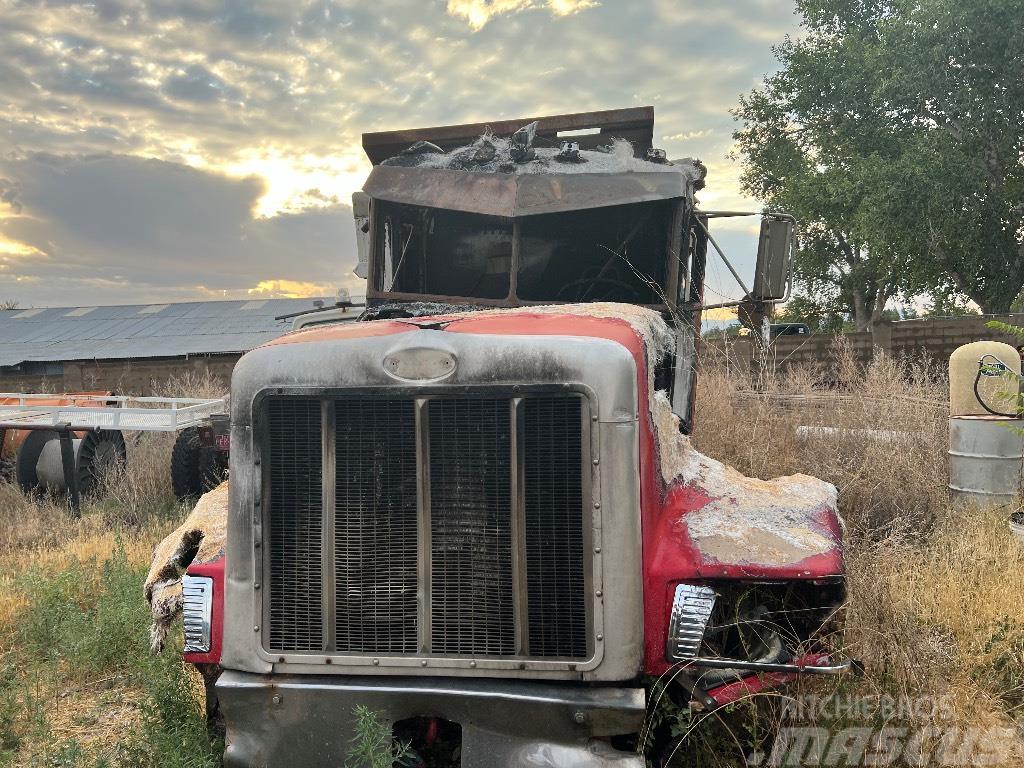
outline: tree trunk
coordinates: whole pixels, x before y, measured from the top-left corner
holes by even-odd
[[[891,350],[891,340],[892,332],[891,325],[885,322],[882,315],[889,296],[887,282],[883,280],[878,283],[871,311],[870,329],[872,334],[872,344],[874,348],[883,350],[883,354],[888,354]]]
[[[878,325],[882,320],[882,315],[889,296],[888,289],[885,281],[881,280],[877,286],[871,310],[870,321],[872,327]]]
[[[871,316],[867,308],[865,298],[862,291],[857,288],[852,289],[854,317],[854,321],[857,331],[864,331],[869,330],[871,321]]]

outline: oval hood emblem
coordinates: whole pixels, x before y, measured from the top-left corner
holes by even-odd
[[[384,357],[383,365],[385,372],[393,378],[405,381],[435,381],[449,376],[455,372],[457,365],[456,355],[444,350],[427,348],[408,348],[389,353]]]

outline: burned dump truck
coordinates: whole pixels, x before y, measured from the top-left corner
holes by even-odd
[[[769,481],[751,479],[697,452],[690,444],[709,219],[694,203],[706,172],[697,161],[670,162],[652,146],[653,108],[366,135],[363,142],[374,167],[355,203],[361,274],[367,278],[365,322],[318,326],[291,333],[242,357],[232,377],[230,483],[201,499],[194,515],[158,549],[146,589],[154,611],[156,645],[183,608],[186,659],[202,668],[226,728],[226,766],[340,766],[352,745],[358,706],[371,711],[428,766],[643,766],[645,753],[656,765],[675,745],[666,731],[644,728],[656,679],[675,702],[708,710],[806,674],[841,673],[850,663],[834,655],[846,585],[835,487],[802,474]],[[771,214],[762,221],[757,273],[744,300],[753,314],[786,294],[793,220]]]

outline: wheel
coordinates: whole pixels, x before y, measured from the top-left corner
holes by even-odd
[[[200,450],[198,471],[199,473],[200,493],[205,493],[214,489],[227,479],[228,469],[228,454],[209,446],[202,446]]]
[[[115,466],[123,468],[127,461],[127,452],[124,437],[120,431],[110,430],[96,430],[86,434],[82,441],[78,454],[77,465],[79,490],[83,494],[90,494],[95,490],[99,481],[107,471]]]
[[[203,491],[200,470],[200,459],[203,447],[200,441],[198,427],[187,427],[178,434],[172,450],[171,459],[171,481],[173,493],[181,501],[199,498]]]
[[[44,447],[48,442],[59,438],[55,431],[45,430],[39,430],[30,432],[18,449],[16,457],[16,475],[18,483],[25,493],[34,493],[39,487],[39,480],[36,470],[37,464]]]

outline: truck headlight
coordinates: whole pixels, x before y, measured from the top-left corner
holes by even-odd
[[[211,648],[211,622],[214,584],[212,578],[185,574],[182,581],[183,605],[184,653],[209,653]]]
[[[671,661],[684,661],[698,657],[707,626],[714,608],[716,597],[715,591],[709,587],[686,584],[678,584],[675,590],[671,611],[666,649],[667,658]]]

